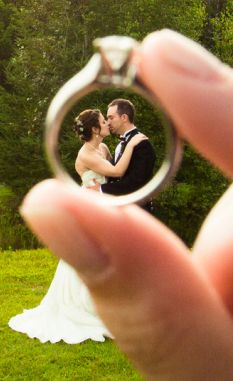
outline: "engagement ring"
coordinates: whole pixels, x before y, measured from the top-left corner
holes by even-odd
[[[48,160],[51,167],[56,177],[64,181],[73,183],[79,186],[68,174],[61,163],[58,152],[58,138],[60,129],[63,121],[66,115],[73,105],[82,97],[95,90],[112,87],[128,89],[142,96],[151,103],[154,107],[158,108],[158,102],[148,88],[146,88],[137,75],[136,68],[131,62],[132,53],[140,45],[133,39],[128,37],[116,36],[110,36],[94,40],[94,45],[97,51],[84,68],[67,82],[58,92],[52,101],[47,114],[46,122],[45,143]],[[163,162],[159,170],[149,182],[139,189],[129,194],[112,197],[102,195],[108,205],[116,205],[120,206],[132,203],[143,204],[148,200],[157,195],[172,178],[176,172],[182,157],[182,145],[172,121],[163,112],[165,117],[165,121],[164,125],[166,140],[166,150]]]

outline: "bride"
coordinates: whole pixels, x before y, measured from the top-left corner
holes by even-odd
[[[43,343],[48,341],[55,343],[62,340],[69,344],[76,344],[89,339],[96,341],[104,341],[106,336],[112,338],[111,334],[97,315],[96,311],[88,290],[77,274],[75,270],[65,262],[60,259],[54,277],[47,293],[37,307],[27,310],[22,313],[11,318],[8,324],[13,330],[27,334],[31,338],[37,338]],[[129,164],[134,147],[147,137],[142,134],[138,134],[132,138],[126,147],[121,157],[115,166],[110,163],[111,155],[107,145],[102,142],[104,138],[110,134],[108,125],[104,117],[100,111],[96,109],[84,110],[76,119],[74,129],[84,143],[78,154],[75,164],[76,170],[80,176],[84,187],[94,186],[95,182],[102,184],[107,181],[107,177],[119,177],[124,174]]]

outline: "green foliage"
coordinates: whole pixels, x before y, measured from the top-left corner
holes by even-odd
[[[198,40],[201,35],[206,15],[205,6],[201,0],[176,0],[176,3],[172,0],[164,0],[162,3],[158,0],[132,0],[121,5],[121,16],[122,21],[119,25],[119,34],[126,34],[139,40],[142,40],[148,33],[165,28],[170,28],[186,35],[193,39]]]
[[[225,62],[231,66],[233,66],[233,8],[233,4],[232,0],[227,2],[226,7],[222,13],[217,17],[212,19],[213,30],[214,49],[214,53],[224,62]]]
[[[227,0],[217,0],[219,1],[213,0],[203,0],[203,4],[205,4],[206,8],[206,18],[205,25],[203,30],[203,34],[201,39],[204,46],[211,51],[213,50],[214,43],[214,39],[213,37],[214,33],[213,22],[212,24],[213,19],[219,17],[220,14],[224,11],[226,3]]]
[[[172,184],[166,188],[164,192],[155,201],[155,214],[163,221],[183,239],[185,243],[191,246],[204,219],[218,199],[220,198],[231,182],[224,177],[221,173],[193,151],[191,147],[187,145],[184,150],[184,156],[181,168]]]
[[[7,85],[5,75],[5,67],[13,53],[13,48],[14,44],[12,42],[15,40],[16,36],[15,16],[17,12],[14,4],[5,4],[5,1],[0,0],[0,48],[1,46],[0,53],[0,83],[6,85]]]
[[[12,251],[0,252],[0,301],[1,305],[0,316],[0,341],[1,347],[0,370],[0,381],[34,381],[94,381],[98,380],[105,381],[138,381],[142,379],[120,352],[112,340],[107,340],[103,343],[89,341],[75,345],[69,345],[62,342],[55,344],[46,343],[42,344],[38,340],[29,338],[25,335],[11,330],[8,326],[8,322],[11,317],[22,312],[24,308],[29,309],[39,304],[47,291],[55,272],[57,261],[47,250],[22,251]]]
[[[37,240],[33,235],[26,227],[23,222],[17,210],[18,202],[17,196],[8,188],[0,185],[0,249],[19,248],[36,247],[40,246]]]

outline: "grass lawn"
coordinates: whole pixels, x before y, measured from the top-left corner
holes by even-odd
[[[143,380],[119,351],[112,340],[107,340],[103,343],[97,343],[89,340],[81,344],[69,345],[62,342],[55,344],[42,344],[36,339],[30,339],[25,335],[11,330],[7,324],[10,317],[20,313],[25,308],[31,308],[37,305],[45,294],[52,279],[58,261],[45,249],[26,251],[8,251],[0,253],[0,303],[1,307],[0,314],[0,380],[9,381],[61,381],[65,380],[76,381],[116,381],[129,380],[138,381]]]

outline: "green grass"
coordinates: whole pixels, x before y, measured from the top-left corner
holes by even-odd
[[[53,277],[57,263],[56,259],[45,249],[26,251],[10,251],[0,252],[0,351],[0,380],[23,381],[62,381],[66,380],[75,381],[118,381],[127,380],[138,381],[142,379],[124,356],[118,349],[112,340],[107,340],[103,343],[97,343],[89,340],[81,344],[69,345],[62,342],[55,344],[46,343],[42,344],[36,339],[30,339],[25,335],[14,331],[9,328],[7,323],[11,317],[19,313],[25,308],[31,308],[37,305],[45,294]]]

